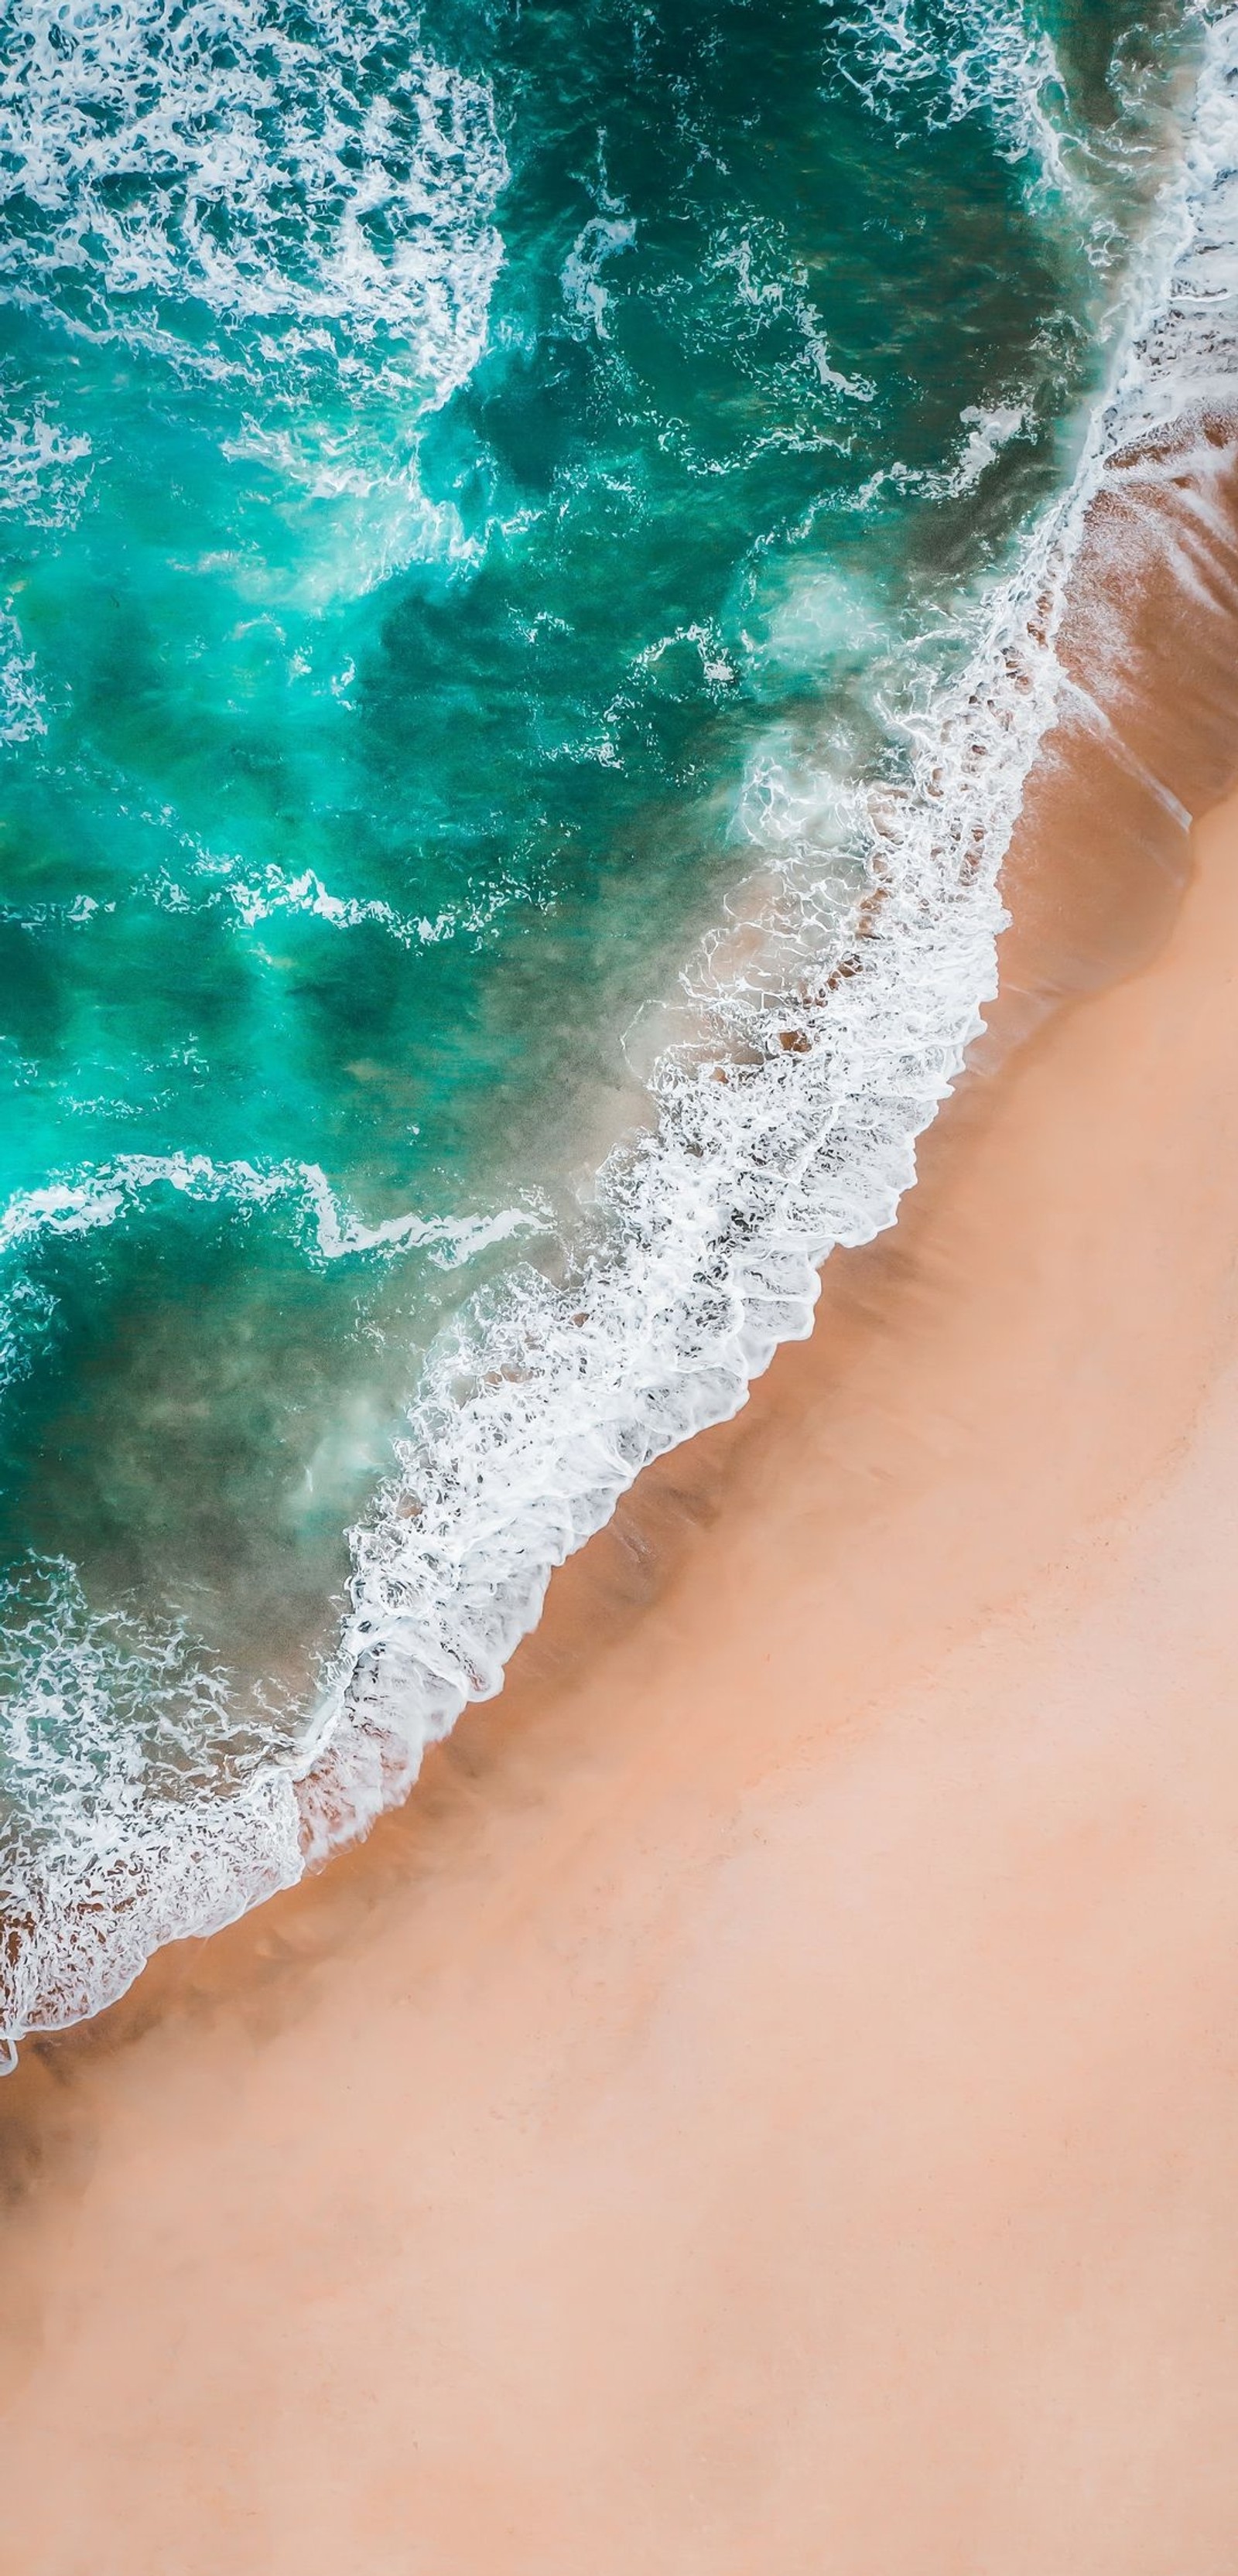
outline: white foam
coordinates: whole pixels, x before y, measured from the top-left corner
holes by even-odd
[[[988,408],[967,406],[960,417],[969,434],[953,476],[952,489],[959,494],[973,488],[996,460],[1003,449],[1025,426],[1027,418],[1026,406],[1020,405],[995,405]]]
[[[357,1734],[384,1748],[367,1773],[385,1797],[414,1776],[425,1744],[451,1724],[467,1700],[496,1690],[515,1642],[537,1619],[551,1569],[607,1518],[618,1495],[652,1457],[735,1409],[778,1342],[809,1331],[821,1262],[834,1245],[862,1242],[889,1223],[914,1173],[915,1140],[956,1076],[994,986],[1000,867],[1030,765],[1056,706],[1060,677],[1053,645],[1088,506],[1111,454],[1202,396],[1230,391],[1238,342],[1233,246],[1238,240],[1238,16],[1228,11],[1209,26],[1190,150],[1148,233],[1125,347],[1068,493],[1039,523],[1016,570],[986,606],[965,673],[912,716],[912,785],[846,817],[881,895],[849,957],[837,878],[805,824],[803,789],[766,775],[770,935],[744,979],[717,984],[707,955],[690,989],[699,1043],[663,1057],[653,1075],[657,1129],[606,1166],[599,1187],[601,1244],[562,1289],[526,1274],[499,1305],[456,1324],[409,1431],[402,1482],[354,1537],[353,1613],[314,1737],[309,1803],[315,1828],[329,1842],[354,1821],[330,1777],[341,1762],[368,1822]],[[956,471],[983,470],[1015,419],[986,417]],[[829,784],[834,849],[846,790]]]
[[[4,1912],[10,1937],[4,1978],[0,2073],[14,2061],[13,2040],[27,2030],[83,2018],[133,1979],[153,1949],[187,1930],[215,1930],[301,1873],[295,1813],[285,1780],[267,1767],[236,1778],[245,1751],[229,1726],[224,1678],[201,1666],[177,1628],[154,1629],[120,1612],[92,1614],[72,1566],[50,1559],[0,1590],[0,1638],[17,1671],[5,1698],[5,1770],[12,1810],[4,1841]],[[233,1770],[232,1790],[216,1803],[204,1756],[216,1772]]]
[[[516,1641],[538,1617],[550,1570],[597,1528],[646,1461],[736,1408],[779,1342],[808,1332],[822,1260],[834,1245],[862,1242],[891,1221],[915,1170],[915,1141],[957,1075],[995,981],[995,935],[1003,919],[998,874],[1028,772],[1058,699],[1054,641],[1089,502],[1113,453],[1194,402],[1232,396],[1238,343],[1238,11],[1210,23],[1190,153],[1153,226],[1135,289],[1131,335],[1068,492],[1035,527],[1016,569],[980,610],[967,669],[909,713],[909,784],[867,801],[838,781],[788,780],[771,761],[747,808],[766,889],[757,936],[707,943],[683,990],[689,1036],[654,1066],[650,1130],[603,1168],[590,1247],[565,1284],[525,1269],[463,1315],[438,1350],[393,1483],[353,1540],[352,1606],[328,1687],[297,1761],[259,1765],[238,1794],[192,1802],[172,1832],[162,1804],[136,1800],[127,1902],[115,1905],[120,1845],[37,1891],[5,1988],[4,2018],[12,2033],[69,2022],[118,1994],[159,1940],[208,1928],[297,1873],[301,1852],[332,1849],[409,1786],[427,1743],[450,1726],[467,1700],[494,1692]],[[870,901],[846,903],[838,854],[864,860]]]
[[[370,925],[380,927],[402,947],[435,943],[445,935],[445,917],[404,916],[383,899],[350,897],[334,894],[311,869],[292,877],[271,862],[256,883],[252,878],[231,880],[225,891],[247,928],[282,914],[313,916],[340,930]]]
[[[980,113],[990,120],[1009,159],[1029,164],[1036,189],[1070,195],[1079,184],[1079,156],[1062,115],[1066,93],[1052,40],[1044,29],[1032,33],[1020,0],[940,0],[931,8],[919,0],[868,0],[861,15],[844,23],[858,71],[846,71],[874,112],[897,121],[908,91],[920,91],[917,114],[930,125],[946,126]],[[938,93],[935,109],[924,93]]]
[[[24,650],[20,628],[11,614],[0,611],[0,743],[15,745],[46,733],[47,727],[45,704],[38,683],[34,658]]]
[[[509,173],[488,90],[416,44],[416,20],[394,0],[99,0],[68,10],[59,0],[16,0],[0,33],[0,282],[7,300],[47,313],[73,332],[155,353],[178,371],[211,378],[243,408],[220,439],[224,454],[277,468],[286,516],[301,496],[301,544],[293,568],[243,566],[244,585],[315,609],[376,584],[415,557],[455,559],[468,550],[455,508],[427,500],[417,477],[418,426],[467,379],[482,352],[503,245],[492,215]]]
[[[21,517],[29,527],[58,528],[70,526],[79,513],[90,475],[91,441],[85,434],[67,431],[37,402],[25,412],[10,404],[0,407],[0,513]]]
[[[1045,246],[1052,257],[1073,261],[1080,253],[1093,278],[1102,323],[1107,289],[1120,281],[1133,178],[1155,166],[1163,145],[1154,58],[1141,59],[1143,30],[1135,26],[1114,47],[1107,77],[1122,113],[1110,122],[1089,125],[1076,117],[1056,47],[1045,28],[1031,26],[1023,0],[864,0],[859,12],[835,28],[830,60],[834,73],[858,89],[870,111],[897,126],[909,94],[915,94],[917,123],[941,129],[975,117],[986,120],[1006,160],[1018,172],[1025,205],[1045,222]]]
[[[236,321],[270,326],[258,349],[264,382],[273,357],[313,379],[325,368],[369,382],[376,348],[400,391],[439,403],[468,375],[478,356],[502,246],[490,217],[508,172],[487,89],[416,46],[408,13],[385,0],[344,8],[318,0],[98,0],[89,9],[65,10],[58,0],[15,0],[0,59],[0,179],[12,216],[0,241],[0,274],[20,301],[45,301],[94,333],[125,336],[226,375],[254,373],[249,341],[228,329]],[[201,337],[164,314],[200,304],[217,326]]]
[[[867,404],[875,399],[875,386],[867,379],[845,374],[833,366],[826,328],[810,297],[808,270],[790,255],[781,226],[767,221],[758,231],[750,231],[725,244],[713,259],[716,269],[734,272],[736,300],[752,309],[761,323],[768,324],[776,318],[790,318],[800,335],[804,359],[820,386],[846,399]]]
[[[636,223],[616,210],[590,218],[578,235],[561,272],[561,286],[565,307],[578,326],[602,339],[609,335],[605,317],[610,294],[602,278],[603,266],[636,242]]]
[[[205,1154],[169,1154],[127,1154],[79,1174],[13,1194],[0,1212],[0,1258],[49,1235],[79,1235],[112,1225],[143,1198],[162,1186],[201,1204],[266,1207],[281,1199],[300,1207],[309,1224],[313,1251],[326,1262],[363,1252],[390,1252],[415,1245],[431,1247],[440,1266],[457,1267],[487,1246],[522,1232],[539,1231],[547,1221],[539,1202],[482,1214],[427,1219],[413,1210],[371,1225],[343,1204],[319,1165],[292,1161],[259,1165],[244,1159],[219,1161]]]
[[[248,930],[280,917],[311,917],[340,932],[374,927],[404,948],[435,946],[462,934],[480,937],[502,911],[533,898],[517,882],[499,884],[454,910],[441,909],[433,915],[404,913],[382,898],[342,895],[329,888],[312,868],[291,874],[273,861],[255,872],[237,855],[212,852],[195,835],[181,830],[177,836],[186,853],[188,885],[165,868],[155,876],[136,880],[134,891],[167,911],[183,912],[228,906]],[[51,908],[25,907],[23,919],[51,917]],[[166,811],[155,818],[165,830],[172,824]]]

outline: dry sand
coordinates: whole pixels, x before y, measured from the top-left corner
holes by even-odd
[[[1190,891],[1122,934],[1150,963],[1054,1015],[996,1072],[973,1077],[929,1141],[921,1184],[882,1244],[831,1263],[813,1343],[781,1356],[746,1416],[666,1466],[565,1579],[511,1689],[432,1759],[415,1800],[357,1855],[215,1943],[165,1959],[104,2025],[31,2053],[0,2099],[11,2203],[3,2238],[4,2574],[33,2576],[1234,2576],[1238,2555],[1238,800],[1199,830]],[[1045,998],[1045,953],[1025,936],[1007,985]]]

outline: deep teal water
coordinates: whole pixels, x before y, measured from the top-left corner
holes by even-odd
[[[624,1032],[676,974],[802,794],[805,812],[907,766],[905,715],[964,654],[970,614],[1069,475],[1120,330],[1149,206],[1176,153],[1192,35],[1173,0],[884,0],[576,0],[433,0],[13,0],[0,18],[0,488],[5,660],[0,791],[0,1058],[5,1372],[0,1460],[9,1874],[18,1918],[89,1888],[101,1928],[152,1804],[224,1797],[271,1745],[294,1746],[340,1631],[356,1525],[389,1474],[435,1340],[464,1301],[570,1258],[584,1178],[634,1111]]]

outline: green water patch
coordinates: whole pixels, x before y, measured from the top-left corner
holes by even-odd
[[[183,1641],[145,1667],[205,1731],[289,1743],[338,1629],[356,1524],[394,1460],[434,1337],[478,1285],[562,1265],[609,1137],[645,1115],[623,1038],[767,852],[764,835],[907,768],[906,713],[964,654],[971,609],[1070,470],[1117,335],[1146,212],[1169,159],[1184,24],[1175,8],[936,4],[434,5],[414,22],[368,0],[239,0],[167,14],[138,0],[78,23],[22,0],[0,33],[0,478],[6,690],[0,797],[0,1136],[7,1363],[0,1572],[66,1600],[66,1671],[93,1619]],[[28,1632],[54,1699],[53,1608],[13,1621],[17,1705]],[[136,1724],[132,1656],[116,1727]]]

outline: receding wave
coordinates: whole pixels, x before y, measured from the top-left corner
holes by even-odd
[[[15,1759],[40,1831],[19,1844],[0,1999],[9,2038],[82,2018],[119,1993],[163,1940],[220,1926],[369,1824],[415,1777],[423,1752],[471,1700],[496,1691],[514,1645],[538,1618],[551,1570],[601,1525],[644,1464],[737,1408],[779,1343],[809,1332],[823,1259],[887,1226],[914,1174],[916,1141],[952,1084],[994,988],[1002,859],[1060,688],[1056,639],[1089,505],[1119,450],[1191,408],[1226,401],[1238,356],[1238,21],[1227,10],[1208,21],[1188,153],[1158,199],[1133,271],[1122,278],[1128,322],[1063,495],[1034,518],[1013,563],[957,614],[966,636],[952,673],[902,704],[905,774],[878,787],[830,766],[785,765],[776,740],[753,753],[741,812],[751,877],[687,967],[648,1068],[633,1129],[603,1163],[576,1235],[555,1266],[507,1265],[439,1334],[382,1494],[352,1530],[348,1614],[311,1723],[274,1757],[257,1714],[230,1716],[225,1682],[172,1625],[90,1608],[70,1563],[47,1556],[14,1581],[4,1602]],[[107,221],[107,167],[90,168],[91,98],[102,76],[88,46],[60,98],[49,31],[20,73],[16,146],[29,155],[39,291],[63,296],[67,241],[82,248],[66,311],[84,329],[110,328],[117,295],[132,296],[135,331],[155,331],[164,258],[212,314],[199,345],[213,367],[234,365],[226,318],[241,304],[273,316],[298,367],[324,326],[339,365],[376,320],[335,166],[315,127],[305,145],[311,218],[282,283],[283,210],[263,139],[261,81],[274,80],[294,133],[302,82],[334,81],[340,119],[369,149],[347,46],[333,59],[334,19],[312,12],[309,65],[280,13],[229,7],[236,78],[187,177],[183,127],[212,71],[212,15],[140,11],[142,45],[173,52],[177,187],[160,197],[160,131],[149,135],[150,199]],[[423,261],[392,327],[428,349],[418,382],[467,371],[498,254],[487,230],[501,156],[477,85],[452,90],[405,41],[394,115],[406,198],[452,183],[451,118],[480,121],[477,304],[444,321]],[[367,1228],[340,1210],[316,1166],[145,1168],[138,1158],[25,1207],[24,1224],[105,1225],[123,1196],[158,1186],[209,1197],[216,1186],[296,1201],[323,1257],[426,1234],[413,1216]],[[1105,280],[1104,175],[1045,106],[1053,63],[1019,57],[1013,13],[992,11],[980,45],[952,56],[960,113],[987,77],[1006,148],[1030,164],[1029,183],[1088,188],[1088,251]],[[570,287],[581,328],[602,331],[626,218],[613,211],[578,252]],[[948,488],[971,490],[1022,427],[1016,401],[965,412]],[[866,74],[872,90],[922,76],[905,10],[873,11]],[[254,889],[261,908],[323,912],[320,879],[276,871]],[[222,230],[203,211],[229,154],[252,149],[251,177]],[[703,660],[721,650],[702,629],[688,638]],[[520,1208],[495,1221],[511,1233],[536,1215]],[[841,403],[864,399],[851,378],[830,388]],[[108,114],[141,119],[141,94]]]
[[[986,607],[962,676],[920,710],[912,784],[898,792],[855,791],[846,820],[863,890],[840,907],[837,849],[825,870],[799,838],[766,846],[765,920],[744,976],[720,983],[706,970],[685,979],[699,1034],[660,1059],[649,1083],[657,1125],[606,1163],[598,1184],[605,1245],[560,1286],[527,1275],[509,1284],[497,1309],[466,1316],[442,1353],[383,1510],[356,1532],[352,1611],[301,1801],[315,1821],[316,1849],[368,1822],[470,1700],[494,1693],[516,1642],[537,1621],[551,1570],[606,1521],[619,1495],[655,1456],[735,1411],[781,1341],[808,1335],[823,1261],[834,1247],[862,1243],[890,1223],[915,1170],[914,1145],[957,1075],[996,982],[996,936],[1004,920],[998,876],[1031,765],[1058,703],[1057,632],[1089,505],[1112,455],[1195,404],[1229,400],[1238,363],[1238,27],[1228,16],[1210,30],[1186,168],[1147,241],[1139,296],[1113,386],[1098,407],[1075,478]]]

